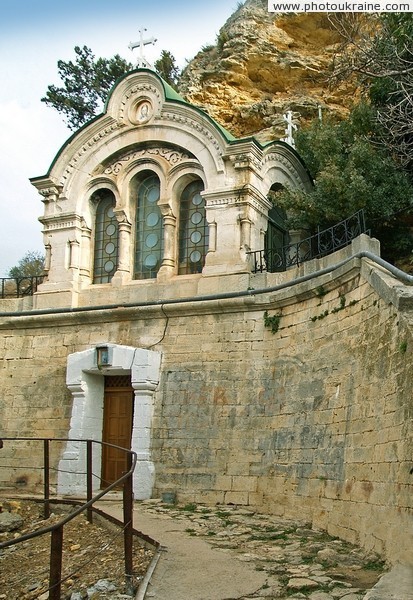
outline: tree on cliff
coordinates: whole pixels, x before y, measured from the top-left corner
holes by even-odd
[[[86,46],[81,47],[76,46],[74,50],[76,57],[74,61],[57,61],[58,73],[63,85],[59,87],[49,84],[46,94],[41,101],[61,113],[70,129],[75,130],[100,113],[111,89],[117,79],[133,69],[132,64],[122,58],[118,54],[109,59],[103,58],[96,58],[91,49]],[[155,71],[175,88],[179,73],[173,56],[169,51],[163,50],[160,57],[155,64]]]
[[[312,234],[319,227],[329,227],[348,217],[360,209],[364,209],[368,227],[372,229],[372,234],[379,238],[382,243],[383,254],[389,260],[395,260],[398,255],[412,251],[412,239],[401,223],[401,217],[413,207],[413,185],[407,173],[392,158],[385,149],[376,145],[374,140],[377,136],[377,124],[374,118],[374,112],[367,104],[362,104],[353,109],[349,118],[338,123],[316,120],[309,128],[299,131],[296,137],[297,150],[304,160],[314,179],[314,189],[309,193],[299,190],[286,190],[277,196],[277,204],[281,204],[288,212],[292,226],[308,228]]]
[[[168,51],[162,50],[160,58],[154,63],[155,71],[170,85],[175,89],[177,88],[180,72],[176,64],[175,57]]]
[[[374,116],[380,126],[375,141],[380,144],[404,167],[411,173],[413,172],[413,13],[385,13],[378,15],[360,15],[356,13],[331,17],[344,42],[338,55],[333,74],[333,81],[345,79],[356,75],[359,79],[361,91],[368,100],[374,110]]]

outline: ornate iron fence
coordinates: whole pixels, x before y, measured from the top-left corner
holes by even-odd
[[[267,271],[268,272],[275,272],[284,271],[290,267],[297,266],[309,260],[316,258],[320,258],[348,245],[354,239],[363,233],[367,233],[363,209],[352,215],[352,216],[337,224],[297,243],[283,246],[279,248],[270,249],[248,252],[252,260],[252,270],[254,273]]]
[[[1,278],[0,299],[11,298],[18,298],[26,296],[31,296],[36,292],[38,287],[43,282],[44,276],[29,276],[31,277],[8,278]]]

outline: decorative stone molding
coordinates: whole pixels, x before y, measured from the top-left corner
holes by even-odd
[[[85,154],[90,151],[91,148],[115,131],[123,126],[119,123],[114,121],[114,122],[91,137],[90,138],[73,157],[71,161],[68,164],[61,177],[60,185],[64,186],[64,185],[73,171],[76,169],[76,164],[81,158]]]
[[[156,98],[158,104],[161,105],[162,101],[162,97],[159,89],[153,85],[148,83],[142,83],[138,85],[135,85],[126,91],[121,100],[117,117],[119,123],[121,123],[144,124],[132,116],[137,114],[139,107],[146,99],[141,98],[141,96],[147,96],[149,94]],[[130,102],[131,98],[136,95],[138,97],[137,101],[131,104]]]
[[[57,221],[59,222],[54,222],[46,224],[44,228],[44,232],[54,231],[57,230],[70,229],[74,227],[76,222],[72,221]]]
[[[268,154],[264,157],[262,161],[262,165],[272,162],[277,166],[282,165],[285,167],[289,170],[290,170],[292,166],[290,161],[284,156],[283,155],[278,153],[273,152],[269,154]]]
[[[248,184],[240,188],[231,190],[230,194],[228,194],[228,190],[221,190],[213,192],[205,192],[202,194],[206,202],[206,208],[208,209],[225,206],[248,204],[260,213],[266,216],[271,204],[261,193],[250,185]]]
[[[249,169],[259,173],[261,169],[263,152],[261,147],[258,146],[256,142],[250,139],[245,140],[238,140],[236,144],[229,146],[227,154],[224,156],[224,160],[229,161],[235,170],[244,169]]]
[[[229,158],[235,169],[239,170],[240,169],[252,169],[256,171],[259,171],[261,167],[261,162],[260,158],[249,152],[235,155],[230,155]]]
[[[131,223],[125,210],[121,209],[116,209],[115,207],[114,212],[114,213],[119,224],[120,225],[124,225],[129,227],[130,228],[132,224]]]
[[[305,191],[306,188],[302,179],[299,172],[294,164],[295,161],[290,160],[280,152],[271,152],[265,156],[262,161],[262,167],[272,162],[275,167],[280,168],[281,165],[284,169],[294,181],[295,186],[301,190]]]
[[[102,165],[98,165],[94,170],[91,175],[91,179],[87,183],[87,194],[92,202],[97,203],[101,198],[100,194],[103,188],[110,189],[114,194],[117,189],[116,186],[116,177],[104,176],[101,173],[102,169]]]
[[[163,120],[178,124],[193,130],[202,137],[206,138],[211,145],[215,148],[216,153],[214,157],[217,161],[218,167],[221,170],[225,169],[221,154],[221,148],[215,136],[205,127],[199,122],[187,116],[184,116],[180,114],[163,111],[160,117]]]
[[[56,202],[58,199],[62,191],[62,186],[53,186],[51,187],[44,188],[42,189],[38,189],[38,193],[42,196],[42,201],[46,203],[49,202]]]
[[[138,102],[133,108],[133,115],[129,114],[130,121],[134,124],[138,125],[142,125],[148,122],[152,118],[153,114],[153,109],[152,105],[149,101],[145,99],[145,100]]]
[[[186,160],[193,158],[190,154],[182,152],[178,150],[169,148],[145,148],[145,149],[129,152],[116,159],[115,161],[104,169],[104,175],[118,175],[125,167],[125,166],[133,161],[150,156],[160,157],[167,161],[172,166],[173,166]]]
[[[43,218],[39,218],[39,221],[44,225],[43,233],[47,233],[52,231],[72,229],[76,227],[82,228],[82,218],[77,215],[70,214],[66,215],[60,214],[58,217],[54,216]]]

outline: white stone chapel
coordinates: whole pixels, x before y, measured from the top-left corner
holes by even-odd
[[[238,288],[243,274],[251,272],[249,251],[263,249],[271,203],[268,199],[269,192],[282,186],[308,188],[312,185],[309,176],[297,153],[287,143],[276,141],[263,147],[253,138],[236,139],[203,111],[187,103],[155,73],[148,69],[136,69],[118,81],[108,98],[104,112],[73,134],[60,150],[46,175],[30,179],[41,195],[44,203],[44,214],[41,218],[46,252],[46,277],[35,298],[36,307],[72,307],[123,301],[189,296]]]

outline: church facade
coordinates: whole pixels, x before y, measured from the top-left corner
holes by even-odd
[[[0,437],[31,436],[103,441],[132,448],[138,456],[133,486],[136,500],[160,496],[165,492],[174,493],[180,502],[239,505],[286,516],[303,518],[333,534],[381,553],[394,562],[406,558],[413,564],[411,527],[412,427],[411,385],[412,367],[411,290],[373,259],[380,254],[378,242],[362,235],[341,251],[281,272],[254,272],[250,253],[268,248],[269,239],[295,241],[296,232],[287,231],[272,218],[274,192],[283,187],[310,189],[311,180],[295,149],[279,140],[262,147],[254,138],[235,139],[203,111],[185,102],[151,70],[139,68],[120,79],[112,91],[103,113],[75,133],[60,150],[46,175],[31,180],[44,202],[42,222],[46,257],[46,278],[32,298],[0,301],[0,379],[3,394],[0,406]],[[13,452],[6,443],[0,453],[0,484],[36,489],[40,452],[34,444]],[[61,494],[84,493],[85,456],[77,442],[63,442],[51,459],[58,473],[54,483]],[[115,480],[125,466],[104,450],[94,458],[95,488]]]
[[[45,279],[34,298],[34,310],[76,308],[130,306],[197,298],[247,289],[251,275],[251,250],[261,250],[265,247],[269,213],[272,208],[271,193],[283,187],[310,189],[311,180],[300,158],[289,144],[277,141],[263,148],[253,138],[237,140],[203,111],[185,102],[176,92],[151,70],[145,68],[126,75],[114,88],[107,102],[105,113],[73,135],[58,153],[47,175],[31,179],[44,201],[44,214],[41,218],[46,252]],[[130,446],[138,452],[135,492],[137,498],[150,497],[154,486],[154,468],[151,451],[153,393],[159,381],[161,355],[144,344],[129,347],[105,337],[103,342],[87,350],[68,355],[66,383],[73,397],[69,437],[101,439],[106,428],[112,443]],[[113,425],[105,422],[104,399],[110,396],[105,387],[114,383],[108,377],[121,377],[121,388],[130,389],[134,400],[125,418],[133,436],[126,440],[112,429],[125,427],[116,415]],[[74,473],[83,471],[82,455],[69,444],[62,457],[59,490],[66,493],[81,492],[84,484]],[[104,480],[112,480],[118,473],[109,474],[111,468],[102,457]],[[105,365],[98,364],[97,357],[103,347],[106,354]]]
[[[150,70],[140,69],[123,78],[111,93],[104,114],[77,132],[59,152],[47,176],[30,180],[43,197],[45,211],[42,219],[45,245],[47,278],[35,302],[38,307],[47,306],[53,292],[53,305],[74,306],[100,302],[102,288],[107,298],[142,297],[142,288],[153,288],[144,294],[159,297],[159,284],[168,286],[168,296],[192,295],[221,288],[221,282],[214,284],[212,278],[223,276],[244,274],[251,271],[248,251],[263,249],[271,203],[268,199],[269,191],[286,187],[310,189],[311,180],[299,156],[287,143],[275,142],[262,148],[254,139],[235,139],[204,112],[183,101],[175,91]]]

